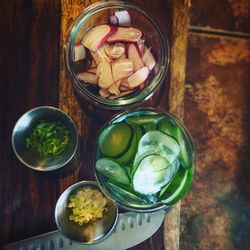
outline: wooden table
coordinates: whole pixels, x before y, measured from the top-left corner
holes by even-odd
[[[99,119],[94,109],[77,101],[70,83],[66,76],[62,54],[62,46],[68,28],[73,19],[87,6],[95,1],[68,0],[46,1],[39,0],[34,2],[11,3],[7,1],[0,2],[0,9],[5,11],[0,14],[1,47],[0,51],[1,65],[0,92],[1,110],[0,114],[1,128],[0,142],[1,147],[0,184],[1,201],[0,206],[0,219],[1,223],[0,232],[0,246],[15,241],[50,231],[56,228],[53,214],[56,201],[65,188],[80,180],[89,179],[95,179],[91,170],[92,162],[93,142],[97,132],[103,124],[105,119]],[[38,173],[23,166],[15,157],[11,147],[11,133],[16,120],[29,109],[41,105],[50,105],[57,106],[71,116],[75,122],[81,139],[79,148],[76,157],[65,167],[52,173]],[[188,16],[188,0],[164,0],[150,1],[134,0],[135,4],[140,4],[150,13],[157,18],[166,32],[170,43],[171,59],[169,73],[160,91],[143,106],[152,106],[169,111],[181,119],[183,115],[184,82],[185,78],[186,47]],[[179,249],[180,202],[166,213],[164,224],[150,239],[131,249]]]

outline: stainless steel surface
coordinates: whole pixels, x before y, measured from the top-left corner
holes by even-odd
[[[67,206],[69,201],[69,196],[76,193],[80,189],[90,187],[91,189],[95,189],[101,191],[98,186],[96,182],[90,181],[81,181],[71,186],[63,192],[57,202],[55,210],[55,218],[57,226],[61,233],[71,240],[82,243],[89,244],[97,241],[104,238],[113,230],[115,225],[117,221],[118,213],[118,209],[114,202],[110,199],[106,197],[107,201],[106,205],[107,209],[102,218],[90,223],[85,224],[81,226],[74,222],[69,220],[69,215],[70,217],[71,212]]]
[[[22,163],[31,168],[35,170],[42,171],[49,171],[57,169],[63,166],[71,160],[75,153],[78,145],[78,137],[77,133],[76,128],[73,121],[67,114],[60,110],[54,107],[46,106],[42,106],[30,110],[21,116],[21,117],[16,123],[12,133],[12,146],[15,153],[18,158]],[[56,157],[52,159],[46,159],[42,158],[37,154],[31,151],[26,148],[25,139],[29,132],[34,126],[38,121],[42,120],[42,119],[55,121],[59,121],[67,126],[70,132],[70,139],[69,143],[65,149],[61,154]]]
[[[38,236],[14,243],[5,246],[3,250],[64,250],[123,250],[129,248],[138,244],[145,240],[155,233],[162,223],[165,215],[165,210],[161,210],[153,213],[140,213],[128,212],[119,214],[117,223],[115,228],[112,233],[108,237],[101,241],[95,244],[87,245],[72,242],[63,236],[57,231],[52,232]]]

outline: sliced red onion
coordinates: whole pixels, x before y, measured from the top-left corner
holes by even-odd
[[[126,78],[121,79],[120,90],[122,91],[126,91],[131,90],[133,89],[129,87],[128,82],[128,77]]]
[[[76,62],[82,60],[86,58],[86,51],[83,45],[81,44],[79,44],[75,46],[73,50],[73,62]]]
[[[138,29],[131,26],[131,18],[129,12],[125,10],[120,11],[116,11],[115,14],[109,17],[109,23],[113,25],[104,24],[95,26],[86,33],[82,40],[83,43],[74,47],[73,61],[83,60],[86,56],[85,47],[88,48],[93,59],[90,67],[87,71],[77,75],[78,79],[87,83],[94,84],[98,84],[100,88],[99,91],[100,96],[115,99],[129,94],[137,90],[143,89],[145,86],[145,82],[151,70],[154,70],[156,62],[152,53],[145,45],[145,40],[142,36],[142,32]]]
[[[134,92],[134,90],[131,90],[127,91],[121,92],[119,96],[113,95],[111,95],[107,98],[112,99],[116,99],[130,94]]]
[[[132,27],[118,27],[116,32],[112,34],[112,35],[108,37],[107,42],[120,42],[118,41],[127,42],[136,42],[141,38],[142,34],[142,33],[139,29]]]
[[[101,24],[103,25],[98,25],[89,30],[85,35],[82,40],[82,43],[84,46],[92,51],[96,51],[100,46],[106,42],[109,37],[117,31],[117,27],[116,26],[112,26],[105,24]]]
[[[94,68],[97,67],[97,64],[94,59],[93,61],[92,59],[90,68]]]
[[[116,17],[118,21],[118,25],[123,26],[130,26],[131,24],[131,17],[128,11],[126,10],[122,10],[124,11],[116,11],[115,13],[115,17]]]
[[[117,80],[115,83],[118,88],[120,87],[122,80],[120,79],[121,80]]]
[[[116,43],[112,45],[109,45],[105,43],[104,46],[105,44],[105,51],[108,56],[112,59],[117,59],[121,57],[121,56],[125,54],[125,45],[122,43]]]
[[[149,69],[151,71],[154,67],[156,63],[156,62],[153,55],[150,50],[152,49],[150,48],[145,47],[145,52],[143,56],[142,55],[142,60],[144,63]]]
[[[89,73],[96,74],[97,68],[98,67],[92,67],[94,68],[90,68],[86,71]]]
[[[140,51],[140,53],[141,57],[144,53],[145,45],[145,40],[146,39],[143,38],[139,39],[137,43],[138,45],[138,47]]]
[[[91,57],[92,55],[93,60],[97,66],[99,64],[101,60],[99,56],[96,52],[90,51]]]
[[[139,89],[141,90],[145,88],[145,82],[139,85]]]
[[[143,82],[147,79],[149,72],[149,68],[146,66],[144,66],[144,67],[135,72],[135,73],[128,78],[128,84],[130,88],[134,88],[138,86],[143,83],[145,83]]]
[[[109,15],[109,23],[113,25],[118,25],[118,19],[115,15],[111,15],[110,17]]]
[[[110,91],[109,93],[108,89],[104,88],[100,88],[99,91],[100,96],[105,97],[111,96],[110,95]]]
[[[119,89],[121,90],[119,91],[126,91],[131,90],[131,88],[127,88],[127,87],[121,85]]]
[[[144,64],[142,60],[140,55],[140,51],[138,47],[137,43],[131,43],[128,45],[128,49],[127,54],[129,60],[132,61],[133,65],[133,70],[136,71],[142,68],[143,66],[144,68]]]
[[[107,54],[106,55],[105,48],[106,44],[104,44],[98,48],[95,52],[91,51],[90,52],[90,53],[94,60],[96,64],[98,64],[103,60],[107,60],[105,61],[110,62],[112,61]]]
[[[98,48],[95,53],[99,56],[100,61],[105,60],[108,62],[111,62],[112,60],[113,59],[109,58],[110,57],[106,54],[105,49],[106,44],[104,44]]]
[[[88,72],[82,72],[84,73],[79,73],[77,76],[78,79],[86,83],[93,84],[97,84],[98,82],[98,76],[96,74]]]
[[[125,58],[121,58],[112,63],[112,70],[114,81],[116,81],[129,76],[133,74],[133,63],[129,60]]]
[[[114,83],[111,85],[110,86],[108,89],[108,91],[112,94],[116,94],[114,95],[119,96],[120,92],[120,91],[116,84]]]
[[[120,85],[124,87],[129,88],[128,83],[128,77],[121,79],[121,84]]]
[[[95,73],[99,76],[98,85],[102,88],[107,88],[113,84],[114,82],[114,80],[112,75],[111,64],[104,60],[100,62],[97,67],[97,73]]]

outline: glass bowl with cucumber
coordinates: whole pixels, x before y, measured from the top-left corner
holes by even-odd
[[[151,108],[141,108],[133,111],[129,111],[118,114],[105,124],[99,133],[97,142],[95,147],[94,168],[97,181],[103,192],[110,197],[121,207],[131,211],[142,212],[150,212],[171,206],[183,198],[190,188],[192,183],[195,166],[195,149],[193,140],[190,134],[180,121],[171,114]]]

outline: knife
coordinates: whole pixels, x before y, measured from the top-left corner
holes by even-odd
[[[161,225],[163,221],[165,216],[165,210],[161,210],[156,212],[150,213],[140,213],[130,212],[120,213],[118,216],[118,221],[114,230],[108,237],[97,243],[89,245],[76,243],[66,238],[57,230],[20,241],[9,244],[4,247],[4,250],[124,250],[128,248],[132,247],[140,243],[148,238],[157,231],[157,230]]]

